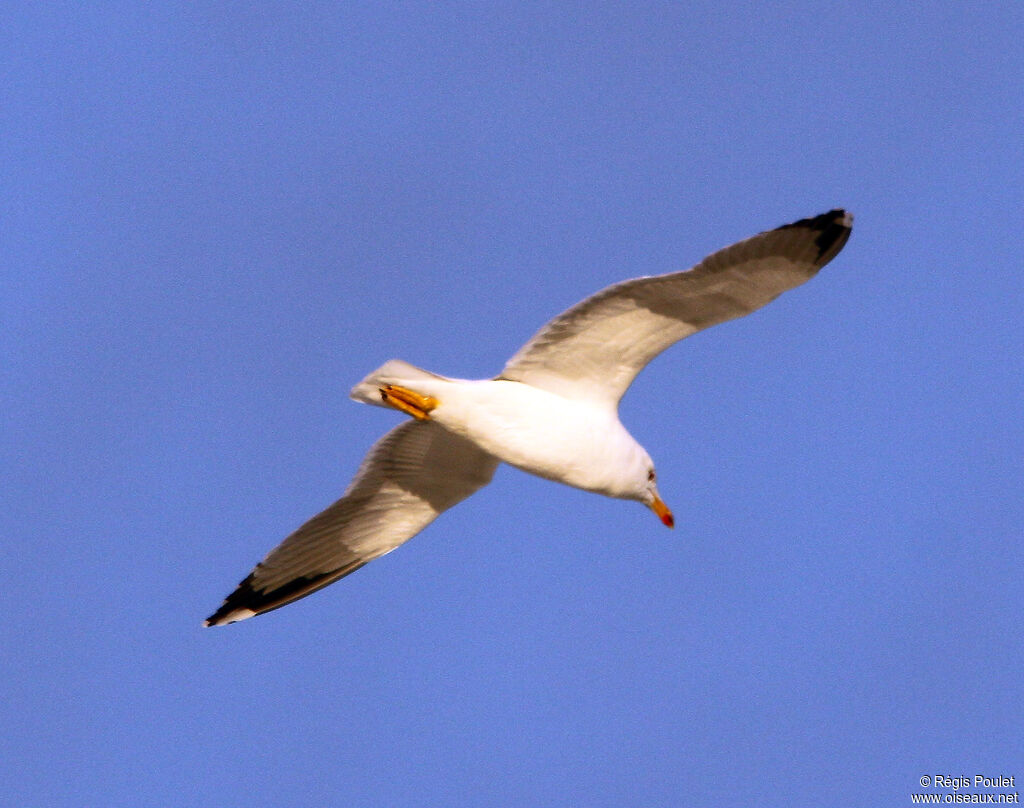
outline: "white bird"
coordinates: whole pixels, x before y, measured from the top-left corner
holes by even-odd
[[[618,402],[637,374],[664,349],[699,330],[750,313],[812,277],[842,249],[851,232],[852,216],[841,209],[759,234],[717,252],[687,271],[629,280],[608,287],[555,317],[510,359],[499,376],[488,380],[465,380],[442,377],[393,359],[357,384],[350,395],[357,401],[395,408],[414,417],[388,432],[372,447],[342,498],[292,533],[257,565],[205,624],[224,625],[281,607],[337,580],[412,538],[443,512],[488,483],[500,461],[539,476],[612,497],[639,501],[652,509],[669,528],[674,518],[659,495],[653,461],[618,420]]]

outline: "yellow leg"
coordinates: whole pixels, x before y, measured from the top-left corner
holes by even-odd
[[[429,412],[436,408],[439,403],[436,399],[430,396],[424,396],[406,388],[395,385],[384,385],[380,390],[382,400],[388,404],[406,413],[419,420],[425,420],[429,418]]]

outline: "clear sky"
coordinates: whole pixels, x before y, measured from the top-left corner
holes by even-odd
[[[9,6],[0,19],[0,304],[0,580],[2,669],[0,803],[29,806],[905,806],[924,775],[1024,775],[1022,278],[1024,6],[1017,2],[715,3],[57,3]],[[288,608],[222,630],[200,624],[269,548],[341,493],[369,445],[401,416],[348,401],[349,386],[393,356],[454,377],[489,377],[550,316],[613,281],[686,268],[719,246],[840,205],[857,216],[847,249],[815,279],[750,317],[700,333],[657,358],[624,398],[621,417],[658,463],[660,491],[677,516],[671,532],[639,504],[605,499],[502,468],[491,485],[386,558]]]

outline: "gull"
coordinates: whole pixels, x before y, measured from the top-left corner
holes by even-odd
[[[487,484],[501,461],[538,476],[611,497],[638,501],[651,509],[670,528],[674,517],[657,492],[655,467],[647,451],[629,434],[618,418],[618,403],[635,377],[652,359],[674,343],[710,326],[746,315],[811,278],[841,251],[852,230],[852,215],[837,209],[764,232],[714,253],[689,270],[619,282],[574,305],[541,328],[491,380],[467,380],[443,377],[398,360],[390,360],[355,386],[350,395],[355,401],[396,409],[411,417],[374,443],[341,499],[294,531],[253,569],[204,625],[225,625],[279,608],[332,583],[408,541],[441,514]]]

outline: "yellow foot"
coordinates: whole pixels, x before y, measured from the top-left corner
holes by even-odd
[[[419,420],[425,420],[429,418],[429,412],[436,408],[439,403],[434,397],[421,395],[401,386],[393,385],[386,385],[380,388],[381,397],[384,402],[410,415]]]

